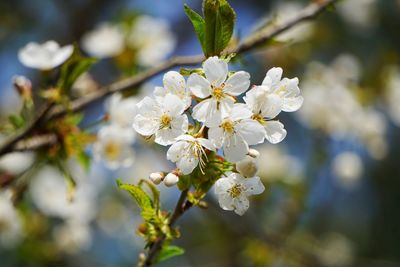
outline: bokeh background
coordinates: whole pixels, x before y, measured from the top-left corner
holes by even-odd
[[[251,201],[251,207],[243,217],[221,210],[213,195],[208,195],[209,209],[192,209],[180,222],[182,237],[175,243],[187,249],[185,254],[160,265],[167,266],[369,266],[390,267],[400,266],[400,89],[400,0],[344,0],[312,22],[304,23],[257,50],[243,56],[235,67],[251,72],[253,83],[259,84],[270,67],[281,66],[286,77],[299,77],[301,90],[306,101],[299,112],[279,115],[289,134],[281,144],[260,146],[260,174],[266,187],[266,192]],[[42,166],[29,178],[29,188],[14,210],[5,204],[5,189],[0,196],[0,267],[27,266],[134,266],[144,241],[135,234],[140,218],[138,209],[125,193],[116,189],[115,180],[118,176],[127,182],[134,182],[153,171],[170,169],[172,165],[166,161],[165,151],[140,139],[133,147],[136,155],[135,163],[129,167],[111,171],[103,163],[94,160],[87,174],[72,159],[69,165],[78,183],[78,198],[72,206],[66,201],[64,180],[56,169]],[[74,43],[81,46],[83,36],[102,22],[118,23],[131,16],[144,14],[165,20],[173,36],[174,50],[167,56],[200,54],[201,50],[191,25],[183,11],[184,1],[138,0],[35,0],[2,0],[0,6],[0,120],[6,120],[8,115],[18,112],[21,105],[19,97],[12,86],[12,78],[15,74],[28,76],[36,86],[40,83],[39,72],[24,67],[18,60],[18,50],[31,40],[41,42],[52,39],[62,44]],[[264,24],[282,21],[296,14],[309,1],[259,0],[231,0],[231,4],[237,13],[236,37],[242,38]],[[90,72],[97,85],[105,85],[130,74],[119,59],[103,59]],[[35,154],[29,153],[0,159],[0,170],[17,173],[34,162]],[[87,110],[83,126],[103,116],[104,104],[98,103]],[[178,196],[178,191],[160,186],[164,206],[171,209]],[[161,85],[161,77],[155,77],[151,82],[135,90],[144,95],[155,85]],[[201,8],[201,0],[185,1],[197,11]]]

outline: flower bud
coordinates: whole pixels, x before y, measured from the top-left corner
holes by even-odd
[[[16,90],[21,97],[26,101],[28,101],[32,99],[32,84],[30,80],[24,76],[18,75],[13,77],[13,84]]]
[[[154,172],[149,175],[149,179],[155,184],[157,185],[161,183],[163,181],[164,177],[164,173],[160,172]]]
[[[178,183],[179,179],[179,178],[176,174],[172,173],[168,173],[165,177],[163,181],[164,181],[164,183],[167,187],[171,187]]]
[[[257,150],[253,149],[249,149],[248,154],[250,156],[254,158],[258,158],[260,154]]]
[[[245,177],[251,177],[255,176],[258,170],[258,163],[256,159],[250,156],[246,156],[245,158],[237,163],[236,164],[236,168],[239,173]]]

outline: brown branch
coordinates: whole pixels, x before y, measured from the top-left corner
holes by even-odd
[[[192,205],[190,202],[186,201],[188,190],[183,190],[185,191],[182,191],[180,196],[175,207],[175,209],[171,217],[169,224],[171,228],[175,223],[186,211],[192,207]],[[150,247],[150,249],[146,257],[142,266],[147,267],[152,266],[153,262],[155,258],[161,250],[164,243],[166,239],[166,236],[164,235]]]
[[[56,106],[47,114],[45,114],[44,122],[61,117],[70,112],[74,112],[79,111],[94,103],[103,99],[109,95],[117,92],[121,92],[138,86],[149,80],[155,76],[176,66],[193,65],[201,63],[205,57],[201,55],[193,56],[175,57],[159,65],[149,69],[130,78],[116,82],[104,87],[97,91],[85,97],[76,100],[72,102],[69,108],[61,106]],[[254,49],[265,43],[281,33],[304,21],[309,20],[315,17],[330,6],[339,0],[318,0],[299,12],[297,16],[290,20],[282,24],[273,25],[272,27],[263,28],[252,34],[236,47],[227,52],[232,53],[242,54]],[[15,144],[19,141],[25,138],[39,126],[38,120],[36,118],[26,129],[12,138],[4,145],[0,149],[0,156],[7,153],[15,150]],[[39,114],[40,121],[43,119]]]

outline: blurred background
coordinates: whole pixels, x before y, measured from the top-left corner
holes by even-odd
[[[313,21],[302,24],[279,36],[264,47],[243,56],[234,67],[251,72],[253,84],[260,84],[269,68],[279,66],[283,68],[285,77],[299,77],[304,103],[299,112],[281,114],[279,118],[289,133],[282,143],[275,145],[265,144],[260,147],[260,174],[267,191],[252,200],[250,209],[243,217],[221,210],[212,192],[207,198],[210,207],[206,210],[194,208],[180,220],[182,237],[175,242],[186,249],[186,253],[159,266],[333,266],[391,267],[400,266],[400,79],[400,0],[344,0]],[[53,167],[40,165],[31,168],[38,156],[31,153],[16,153],[0,158],[0,173],[22,174],[29,185],[15,209],[9,202],[6,189],[0,191],[0,267],[27,266],[134,266],[139,252],[143,250],[143,240],[135,234],[141,220],[135,203],[114,185],[116,178],[132,183],[154,171],[172,169],[173,165],[166,160],[165,150],[138,137],[132,148],[136,156],[134,162],[127,167],[110,168],[101,161],[94,160],[87,173],[72,159],[67,165],[78,184],[75,202],[67,201],[67,188],[60,172]],[[190,23],[182,11],[185,2],[198,11],[201,7],[201,0],[145,0],[35,0],[2,0],[0,7],[0,121],[5,121],[10,114],[19,112],[22,103],[12,84],[13,75],[25,75],[31,79],[36,89],[41,87],[40,72],[26,68],[18,60],[18,52],[27,42],[53,40],[63,45],[74,43],[86,54],[102,58],[74,87],[76,98],[114,81],[124,78],[174,55],[192,55],[201,53],[201,49]],[[266,23],[279,23],[297,14],[310,1],[262,0],[230,0],[237,14],[236,36],[239,40]],[[108,105],[99,103],[86,110],[83,128],[102,117]],[[171,210],[178,196],[178,191],[159,185],[164,205]],[[160,76],[132,92],[144,95],[150,93],[153,87],[162,83]],[[113,30],[114,25],[121,25],[124,33],[134,31],[136,35],[145,37],[146,43]],[[104,46],[96,49],[95,44],[104,42]]]

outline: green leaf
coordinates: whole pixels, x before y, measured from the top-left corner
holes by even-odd
[[[151,182],[149,180],[141,179],[138,185],[141,186],[142,186],[143,183],[146,184],[152,193],[153,197],[153,201],[155,209],[158,210],[159,210],[160,206],[160,193],[156,186]]]
[[[234,27],[236,18],[236,14],[232,8],[226,0],[204,0],[203,5],[203,9],[205,25],[205,35],[206,57],[217,55],[220,55],[222,51],[226,48],[233,34]]]
[[[82,167],[86,172],[89,171],[91,160],[90,156],[84,151],[82,150],[77,153],[77,159],[80,164]]]
[[[12,124],[15,129],[19,129],[23,127],[24,126],[26,122],[22,116],[13,114],[8,117],[9,122]]]
[[[119,188],[129,192],[134,199],[142,210],[143,211],[150,210],[154,210],[153,203],[151,199],[143,189],[142,189],[138,186],[134,186],[136,185],[122,183],[119,179],[116,181]]]
[[[184,249],[177,246],[164,246],[160,252],[156,260],[157,263],[170,259],[170,258],[184,254]]]
[[[93,58],[83,57],[78,53],[76,49],[73,55],[67,62],[62,65],[60,77],[58,83],[58,87],[68,92],[68,90],[72,88],[73,83],[77,80],[79,76],[86,72],[97,60]]]
[[[185,4],[184,6],[184,10],[186,14],[192,23],[202,48],[203,51],[206,55],[207,49],[206,51],[205,31],[205,22],[203,18],[197,13],[188,6]]]

